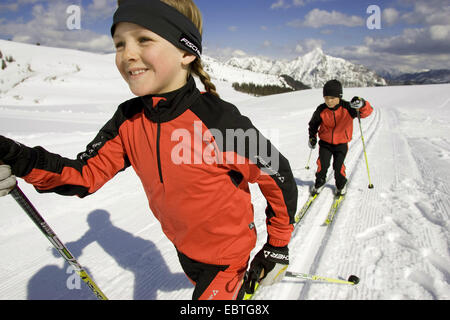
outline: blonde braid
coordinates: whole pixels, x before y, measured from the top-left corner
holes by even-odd
[[[191,73],[193,73],[199,77],[204,86],[206,91],[218,97],[220,97],[216,90],[216,86],[211,82],[211,79],[208,73],[204,70],[200,59],[197,58],[192,64],[191,62]]]

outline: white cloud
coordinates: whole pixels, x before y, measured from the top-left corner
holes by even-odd
[[[349,27],[353,27],[360,26],[364,25],[364,21],[361,17],[357,16],[350,16],[340,12],[334,10],[330,12],[322,10],[315,8],[306,15],[304,20],[299,19],[288,22],[288,25],[292,27],[299,27],[303,26],[315,28],[319,28],[328,25],[341,25]]]
[[[311,2],[315,0],[293,0],[292,1],[278,0],[275,2],[271,5],[271,9],[277,9],[282,8],[284,9],[292,7],[290,6],[298,7],[305,6],[306,2]]]
[[[236,26],[230,26],[229,25],[228,30],[232,32],[236,32],[238,29],[238,27]]]
[[[450,54],[443,54],[430,56],[428,55],[418,54],[400,55],[387,52],[375,52],[370,47],[362,45],[356,46],[338,47],[328,50],[332,56],[341,57],[352,62],[364,65],[376,71],[395,71],[399,73],[417,72],[417,71],[425,69],[450,69]]]
[[[19,7],[19,4],[17,3],[8,3],[4,4],[0,4],[0,12],[9,11],[17,11]]]
[[[365,44],[374,51],[381,52],[386,52],[394,54],[403,55],[420,54],[433,55],[446,54],[450,53],[450,25],[438,25],[434,26],[421,28],[409,28],[403,30],[402,34],[390,37],[380,38],[367,37],[365,40]]]
[[[107,0],[93,0],[93,2],[85,9],[83,6],[83,13],[84,17],[90,20],[103,19],[112,17],[113,14],[117,6],[117,2],[114,0],[115,1]]]
[[[399,12],[394,8],[387,8],[383,10],[382,15],[382,23],[385,23],[390,26],[397,22],[397,21],[399,17]]]
[[[277,0],[277,2],[276,2],[271,5],[271,9],[285,8],[289,8],[291,6],[289,5],[283,0]]]
[[[247,53],[242,50],[236,49],[238,50],[233,50],[232,53],[233,56],[242,57],[247,56]]]
[[[305,52],[304,48],[301,44],[297,44],[294,50],[296,52],[294,53],[303,54]]]
[[[402,19],[408,23],[413,24],[441,25],[448,24],[450,13],[450,4],[448,0],[403,0],[404,4],[409,4],[413,6],[414,10],[406,13],[401,16]]]
[[[222,48],[224,47],[212,47],[206,46],[208,47],[204,47],[204,55],[212,57],[221,61],[226,61],[233,57],[244,57],[249,55],[244,51],[243,50],[230,47]]]
[[[6,20],[1,21],[0,29],[1,35],[6,35],[16,41],[31,43],[39,43],[43,45],[93,51],[98,52],[111,52],[114,50],[111,38],[108,36],[99,34],[90,30],[82,28],[86,18],[81,14],[81,30],[69,30],[66,24],[68,16],[66,12],[67,7],[72,4],[70,0],[54,0],[46,5],[38,3],[33,6],[31,12],[33,17],[27,22],[18,20],[13,22]],[[29,0],[21,0],[32,3],[37,1]]]
[[[5,11],[17,11],[20,7],[21,6],[27,4],[33,4],[39,1],[43,2],[41,1],[43,0],[17,0],[13,1],[9,0],[11,1],[3,1],[6,3],[0,4],[0,12]]]
[[[272,45],[271,41],[267,40],[266,39],[263,43],[263,46],[266,47],[271,47]]]
[[[29,43],[31,39],[31,37],[27,35],[17,35],[16,37],[15,35],[13,39],[10,39],[16,42],[20,42]]]
[[[433,25],[435,26],[431,26],[429,30],[430,34],[432,40],[443,41],[450,41],[450,36],[449,38],[450,30],[450,25]]]
[[[317,48],[322,48],[325,42],[320,39],[308,38],[296,44],[295,48],[293,50],[295,54],[298,54],[302,55],[307,53]]]
[[[111,3],[111,1],[105,0],[93,0],[91,4],[89,5],[89,9],[94,10],[105,10],[110,8],[109,3]]]
[[[294,0],[293,3],[294,6],[303,6],[305,5],[305,1],[303,0]]]
[[[112,45],[111,37],[106,35],[94,35],[85,38],[91,38],[84,40],[82,39],[78,41],[74,42],[74,45],[77,49],[89,51],[106,51],[113,46]]]
[[[446,0],[401,0],[402,5],[396,8],[385,8],[382,13],[382,24],[389,25],[405,23],[422,26],[413,28],[405,28],[398,34],[393,36],[371,35],[366,37],[362,45],[343,48],[336,50],[338,56],[378,69],[390,68],[405,72],[412,72],[422,69],[450,69],[450,26],[448,18],[450,14],[450,3]]]

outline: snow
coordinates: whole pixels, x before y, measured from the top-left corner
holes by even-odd
[[[362,279],[357,286],[322,283],[286,278],[280,283],[260,290],[254,299],[332,299],[376,300],[395,299],[450,299],[449,213],[450,209],[450,141],[448,137],[450,126],[450,84],[361,88],[344,88],[344,97],[350,99],[354,94],[366,98],[375,108],[374,114],[362,122],[373,189],[368,189],[368,177],[357,120],[346,161],[349,179],[348,194],[330,227],[321,226],[332,200],[334,180],[330,177],[325,189],[295,230],[290,246],[290,271],[346,279],[353,273]],[[151,213],[140,182],[131,168],[115,177],[95,194],[84,199],[48,194],[39,194],[29,185],[19,180],[21,188],[60,238],[110,299],[191,299],[193,288],[181,269],[174,247],[165,237],[158,222]],[[132,97],[114,66],[113,57],[70,50],[32,46],[0,40],[0,48],[4,56],[11,55],[16,59],[1,72],[0,91],[0,133],[30,146],[40,145],[50,151],[72,158],[86,146],[123,100]],[[0,199],[0,299],[96,299],[93,295],[54,251],[48,241],[9,195]],[[321,88],[259,98],[232,91],[231,82],[216,81],[219,92],[223,98],[236,104],[273,142],[290,161],[299,190],[298,207],[306,200],[308,187],[313,183],[317,148],[313,153],[310,170],[304,169],[310,152],[307,146],[307,124],[321,98]],[[253,255],[261,248],[266,238],[264,209],[267,203],[256,185],[251,185],[258,239]]]

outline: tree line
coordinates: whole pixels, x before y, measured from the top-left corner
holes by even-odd
[[[293,79],[292,77],[285,75],[281,75],[281,76],[289,86],[269,85],[257,85],[253,83],[243,83],[233,82],[232,87],[237,91],[238,91],[250,94],[257,96],[264,96],[283,93],[301,90],[312,88],[305,85],[301,82]]]
[[[294,89],[287,87],[283,87],[275,85],[256,85],[253,83],[238,83],[236,82],[232,84],[232,86],[236,91],[242,92],[250,94],[257,96],[264,96],[294,91]]]

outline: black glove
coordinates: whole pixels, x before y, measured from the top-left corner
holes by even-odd
[[[315,137],[310,137],[308,141],[308,145],[311,149],[315,149],[317,142],[317,138]]]
[[[5,164],[9,165],[13,174],[19,177],[26,175],[31,169],[30,164],[34,164],[37,158],[37,154],[35,150],[31,148],[25,146],[15,141],[0,135],[0,160]]]
[[[287,246],[283,247],[275,247],[267,243],[266,243],[260,251],[256,255],[252,261],[244,283],[244,288],[246,292],[250,294],[254,293],[257,282],[261,285],[270,285],[279,282],[283,278],[289,263],[289,250]]]
[[[14,141],[5,137],[0,135],[0,160],[1,160],[10,152],[11,148],[11,147],[14,143]]]
[[[355,96],[352,99],[350,104],[352,108],[356,109],[360,109],[362,107],[366,104],[366,102],[363,98]]]

